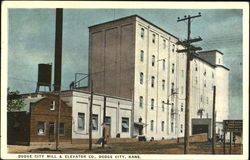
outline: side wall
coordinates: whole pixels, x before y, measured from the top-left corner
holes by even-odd
[[[134,18],[133,17],[120,21],[116,21],[112,23],[103,24],[96,26],[90,28],[89,39],[90,37],[90,55],[89,60],[90,66],[89,68],[92,75],[93,84],[93,89],[95,93],[105,94],[107,95],[120,97],[127,98],[131,99],[134,81],[134,63],[135,29],[135,25]]]

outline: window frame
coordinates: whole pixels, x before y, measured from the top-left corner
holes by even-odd
[[[65,136],[65,123],[64,122],[60,122],[59,127],[59,135],[61,136]],[[63,131],[63,133],[60,132]],[[63,126],[63,127],[62,128],[62,126]]]
[[[85,113],[79,112],[78,112],[77,116],[78,114],[77,119],[77,130],[80,131],[84,131],[85,129]],[[80,124],[79,120],[80,116],[79,118],[79,115],[82,115],[82,130],[79,126],[79,122]]]
[[[46,136],[46,122],[42,121],[38,121],[37,126],[38,131],[37,129],[37,135],[40,136]],[[40,131],[40,127],[39,123],[43,123],[43,133],[39,133]]]
[[[153,131],[154,131],[154,120],[151,120],[150,123],[150,130]]]
[[[144,62],[144,51],[142,49],[140,52],[140,62]]]
[[[155,102],[154,98],[151,98],[151,110],[154,110],[154,102],[155,104],[154,100]]]
[[[140,96],[139,99],[139,105],[142,109],[143,107],[143,96]]]
[[[121,126],[122,128],[122,132],[124,133],[128,133],[129,131],[129,118],[127,117],[122,117],[122,122],[121,120],[122,124]],[[126,129],[124,126],[123,126],[124,122],[128,122],[126,123],[127,127]]]
[[[145,35],[145,29],[143,28],[141,28],[141,38],[144,39]]]
[[[91,120],[92,124],[92,131],[98,131],[99,128],[98,123],[98,114],[92,114],[92,122]],[[96,127],[94,127],[94,123],[93,125],[94,120],[96,123]]]
[[[53,111],[55,110],[56,106],[56,101],[54,100],[53,99],[50,105],[50,110]]]
[[[143,85],[144,77],[144,76],[143,72],[140,72],[140,84]]]

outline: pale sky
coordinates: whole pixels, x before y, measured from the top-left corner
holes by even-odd
[[[64,9],[63,26],[63,49],[62,78],[62,89],[69,89],[70,82],[73,81],[76,72],[84,73],[88,73],[88,27],[97,24],[113,20],[119,18],[136,14],[158,26],[181,39],[185,39],[187,34],[187,26],[185,22],[177,23],[177,17],[182,17],[185,15],[197,15],[200,11],[202,16],[193,20],[191,37],[200,37],[204,40],[196,44],[206,50],[211,50],[216,49],[224,53],[224,65],[230,69],[230,91],[229,95],[230,107],[229,113],[230,119],[242,119],[242,28],[242,10],[186,10],[164,9],[86,9]],[[8,86],[13,90],[18,90],[23,93],[35,92],[36,86],[39,63],[54,63],[55,15],[55,9],[9,9],[9,26],[8,81]]]

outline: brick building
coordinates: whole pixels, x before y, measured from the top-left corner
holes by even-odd
[[[58,109],[57,105],[58,101],[58,96],[48,96],[40,95],[40,97],[36,95],[37,96],[31,95],[34,97],[28,96],[24,99],[25,106],[21,111],[13,112],[8,112],[8,144],[33,144],[40,143],[38,144],[44,143],[48,144],[49,143],[54,143],[56,139],[56,125],[58,114]],[[71,142],[72,110],[73,109],[63,101],[61,101],[60,127],[60,142]]]

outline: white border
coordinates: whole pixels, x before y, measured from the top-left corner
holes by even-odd
[[[243,155],[201,155],[203,154],[195,155],[180,155],[146,154],[140,154],[141,159],[209,159],[248,159],[248,147],[249,149],[248,143],[249,139],[248,134],[248,128],[249,98],[248,100],[249,92],[249,2],[138,2],[100,1],[102,2],[94,1],[83,2],[81,1],[4,1],[2,4],[2,15],[1,19],[2,25],[1,33],[2,37],[1,44],[2,48],[1,57],[1,101],[1,154],[2,158],[7,159],[18,159],[17,154],[7,154],[7,141],[6,136],[7,132],[6,117],[7,108],[6,110],[7,96],[7,75],[8,69],[7,65],[8,59],[8,25],[7,27],[8,21],[8,8],[73,8],[78,9],[82,8],[87,9],[106,9],[110,8],[125,9],[243,9],[243,76],[243,121],[244,119],[243,128]]]

